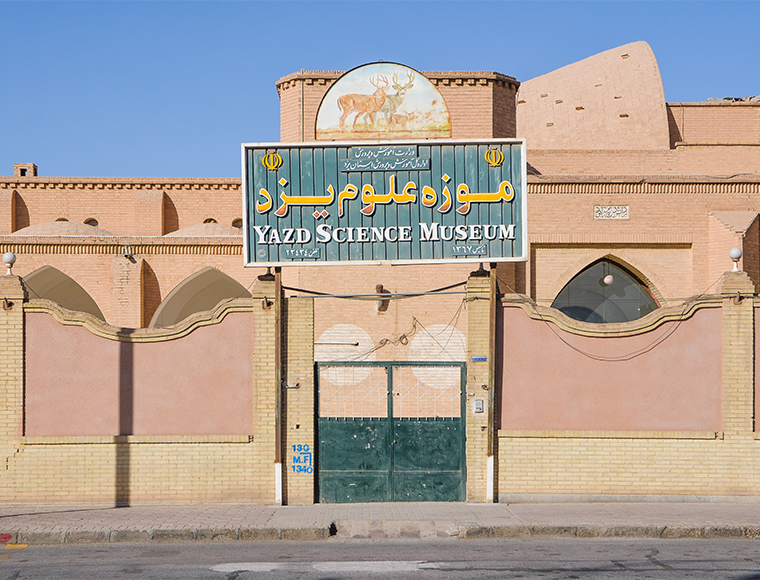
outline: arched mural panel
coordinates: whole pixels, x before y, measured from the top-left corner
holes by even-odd
[[[316,128],[316,139],[321,140],[371,139],[440,138],[451,137],[451,123],[448,109],[443,98],[434,85],[418,71],[397,63],[371,63],[356,68],[344,74],[330,88],[324,96],[317,113]]]

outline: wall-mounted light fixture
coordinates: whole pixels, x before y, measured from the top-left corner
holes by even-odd
[[[390,299],[377,299],[377,310],[378,314],[383,313],[387,311],[390,303]],[[375,293],[379,295],[382,294],[391,294],[389,291],[385,290],[382,284],[377,284]]]
[[[16,260],[16,255],[11,252],[6,252],[3,257],[3,261],[7,268],[6,276],[12,276],[12,268]]]

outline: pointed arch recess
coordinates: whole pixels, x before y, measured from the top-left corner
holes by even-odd
[[[660,308],[662,304],[653,293],[646,279],[620,259],[611,259],[613,256],[606,255],[586,265],[567,282],[556,296],[551,307],[558,309],[575,320],[599,323],[618,323],[636,320]]]
[[[663,282],[653,273],[645,273],[646,266],[642,265],[636,260],[616,254],[609,253],[609,250],[588,253],[571,265],[557,280],[552,289],[550,296],[555,297],[574,277],[597,261],[604,259],[615,263],[635,276],[644,284],[661,307],[670,305],[659,289]]]
[[[105,321],[105,317],[95,301],[77,282],[67,275],[54,267],[46,265],[24,277],[24,281],[30,291],[31,297],[46,299],[54,302],[69,310],[89,313],[99,319]]]
[[[224,300],[251,296],[244,286],[226,274],[212,267],[207,267],[192,275],[179,284],[161,303],[150,321],[149,328],[157,328],[175,325],[194,313],[211,310]]]

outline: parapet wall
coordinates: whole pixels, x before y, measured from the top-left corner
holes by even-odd
[[[697,146],[722,146],[760,145],[760,102],[711,103],[668,103],[668,113],[672,147]]]

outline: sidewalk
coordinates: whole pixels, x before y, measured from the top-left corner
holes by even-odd
[[[40,506],[18,507],[0,506],[0,544],[59,544],[127,542],[300,540],[353,539],[419,539],[566,537],[715,538],[760,539],[760,503],[723,501],[710,503],[553,503],[480,504],[458,503],[379,503],[273,507],[242,505],[164,505],[121,508],[90,506]]]

